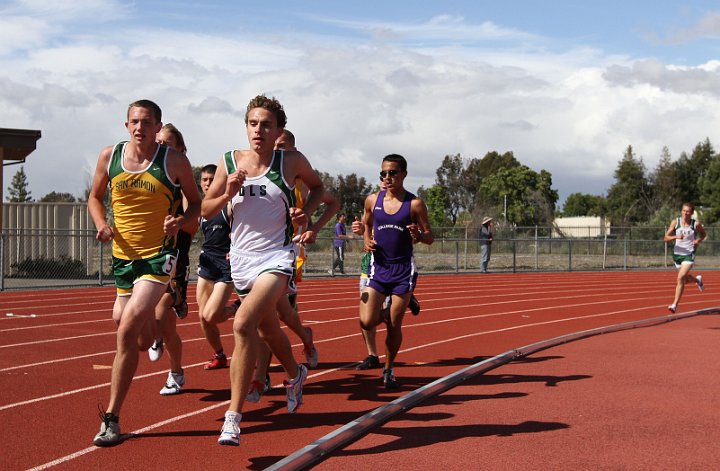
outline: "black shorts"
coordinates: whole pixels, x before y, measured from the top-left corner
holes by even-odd
[[[189,253],[192,243],[193,236],[181,230],[177,233],[177,239],[176,248],[179,250],[175,276],[176,279],[186,279],[188,270],[187,269],[189,265]]]
[[[230,263],[226,256],[213,255],[201,252],[199,257],[198,276],[205,279],[215,282],[232,282]]]

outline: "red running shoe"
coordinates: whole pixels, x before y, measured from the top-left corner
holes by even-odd
[[[214,354],[210,361],[204,365],[204,370],[213,370],[227,367],[227,358],[224,354],[218,355],[219,354]]]

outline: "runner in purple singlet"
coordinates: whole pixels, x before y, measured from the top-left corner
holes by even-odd
[[[370,331],[383,321],[387,324],[385,367],[383,371],[383,382],[386,389],[394,389],[400,386],[394,376],[393,365],[402,341],[402,322],[417,276],[413,253],[413,244],[419,242],[430,244],[434,241],[428,219],[427,208],[422,199],[405,190],[403,183],[407,175],[407,160],[398,154],[384,156],[380,174],[385,189],[371,195],[365,200],[363,219],[365,250],[372,253],[368,274],[369,281],[361,296],[360,305],[360,321],[362,329]],[[386,296],[393,296],[388,319],[381,318],[382,305]]]

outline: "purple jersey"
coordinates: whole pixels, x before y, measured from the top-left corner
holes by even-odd
[[[388,296],[392,294],[400,295],[412,291],[417,277],[413,255],[413,241],[407,226],[413,222],[410,216],[410,203],[416,196],[406,191],[400,210],[394,214],[386,214],[383,202],[385,201],[385,189],[379,193],[373,209],[373,236],[377,244],[371,257],[368,275],[369,281],[368,286]]]
[[[334,247],[345,247],[345,240],[341,236],[346,236],[346,227],[344,223],[338,222],[335,226],[335,232]]]
[[[378,195],[373,212],[373,229],[374,239],[377,243],[374,255],[375,261],[382,264],[389,263],[409,263],[413,254],[413,241],[407,226],[412,223],[411,216],[411,202],[416,196],[407,191],[400,208],[395,214],[387,214],[384,210],[384,198],[387,191],[381,190]]]

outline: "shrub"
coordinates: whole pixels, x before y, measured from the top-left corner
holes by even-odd
[[[14,277],[19,278],[37,278],[41,279],[56,278],[66,279],[75,278],[87,278],[86,268],[83,262],[63,255],[56,259],[50,259],[43,257],[35,259],[28,258],[18,263],[10,264],[15,271]]]

